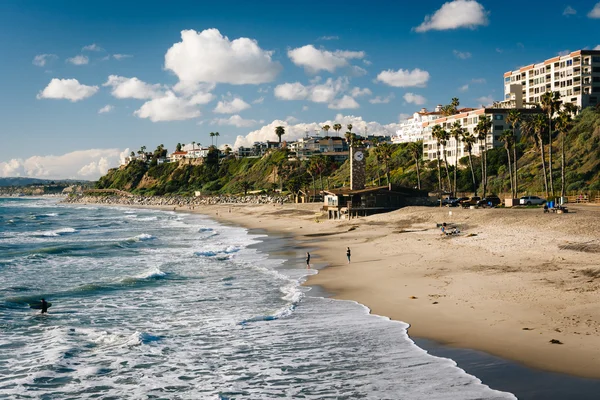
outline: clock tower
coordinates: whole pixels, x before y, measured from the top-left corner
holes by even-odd
[[[364,149],[363,147],[350,147],[350,190],[360,190],[365,188],[366,178],[366,170],[365,166],[366,164]]]

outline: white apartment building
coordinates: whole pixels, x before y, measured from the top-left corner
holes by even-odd
[[[438,105],[434,112],[429,112],[426,108],[422,108],[419,112],[415,112],[412,116],[400,122],[400,129],[395,132],[397,133],[390,138],[394,144],[414,142],[421,140],[423,140],[423,123],[432,121],[440,117],[441,113],[441,105]]]
[[[576,105],[582,109],[599,104],[600,94],[600,50],[578,50],[567,55],[554,57],[541,63],[528,65],[514,71],[504,73],[505,100],[510,100],[511,92],[517,84],[522,86],[522,93],[525,104],[539,103],[542,95],[548,91],[559,92],[563,103],[569,102]]]
[[[490,131],[487,136],[487,150],[504,144],[499,140],[504,130],[509,129],[509,125],[506,122],[506,117],[511,108],[487,108],[474,109],[449,116],[439,118],[433,121],[423,123],[424,128],[423,147],[423,160],[428,161],[437,160],[437,141],[432,135],[432,126],[439,125],[446,130],[450,131],[455,121],[459,121],[463,128],[467,129],[471,134],[477,136],[475,133],[475,128],[481,117],[485,115],[491,120],[492,124]],[[458,143],[454,138],[450,138],[448,142],[440,150],[440,156],[443,161],[443,154],[446,152],[447,161],[449,165],[454,165],[456,160],[455,156],[458,152],[458,159],[469,155],[463,143],[459,138]],[[482,142],[476,142],[473,146],[471,154],[475,156],[480,156],[481,150]],[[521,114],[538,113],[542,111],[538,109],[520,109]]]

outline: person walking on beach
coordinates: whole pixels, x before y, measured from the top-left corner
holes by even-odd
[[[48,304],[43,297],[41,300],[41,312],[42,314],[47,313],[48,309]]]
[[[349,264],[351,260],[351,251],[349,247],[347,247],[346,256],[347,254],[348,264]]]
[[[306,262],[307,268],[310,268],[310,257],[311,257],[309,252],[306,252]]]

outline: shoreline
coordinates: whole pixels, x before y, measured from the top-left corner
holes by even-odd
[[[447,346],[477,350],[541,370],[588,378],[600,378],[600,355],[597,350],[600,340],[593,333],[598,332],[600,318],[587,318],[585,327],[558,320],[573,312],[551,312],[546,302],[558,306],[562,296],[556,297],[556,281],[540,275],[574,274],[573,263],[578,263],[580,271],[593,264],[594,252],[562,250],[569,259],[562,268],[556,254],[550,254],[534,233],[533,243],[513,237],[503,248],[497,248],[499,239],[493,239],[499,228],[497,223],[487,226],[480,216],[499,222],[498,218],[509,218],[501,228],[512,229],[524,225],[534,231],[541,227],[527,226],[527,219],[556,219],[564,216],[542,216],[540,210],[464,210],[415,207],[350,221],[315,221],[318,204],[259,205],[237,204],[197,206],[193,210],[178,206],[176,211],[202,214],[251,229],[262,229],[269,232],[291,234],[300,245],[316,248],[312,258],[328,267],[308,278],[304,285],[318,285],[335,298],[356,301],[368,307],[371,313],[410,323],[409,335],[417,339],[428,339]],[[600,211],[582,206],[582,211],[565,215],[577,219],[577,224],[561,224],[560,235],[555,232],[551,245],[570,243],[565,237],[576,235],[585,220],[592,227],[600,221]],[[577,317],[563,318],[579,322],[600,305],[598,301],[585,295],[598,289],[593,278],[588,280],[593,289],[587,292],[565,291],[585,298],[568,305],[579,309]],[[463,234],[457,237],[442,238],[432,221],[449,220],[460,226]],[[527,286],[543,286],[539,294],[543,304],[527,302],[527,297],[509,299],[501,295],[503,290],[511,287],[511,294],[528,295]],[[472,256],[466,266],[457,266],[448,260],[465,252]],[[353,263],[348,265],[345,261],[345,244],[353,248]],[[137,207],[173,210],[172,206],[141,205]],[[499,295],[494,298],[482,295],[481,291]],[[560,340],[563,344],[549,344],[550,339]],[[454,249],[448,246],[459,241],[463,242]],[[519,264],[539,264],[523,269]],[[489,246],[482,246],[481,240],[491,241]],[[581,242],[590,242],[590,235],[582,238]],[[112,204],[116,206],[135,207],[129,204]],[[548,262],[548,256],[557,266]]]

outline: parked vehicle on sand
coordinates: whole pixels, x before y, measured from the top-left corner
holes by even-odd
[[[519,203],[522,205],[542,205],[546,203],[546,200],[537,196],[524,196],[519,199]]]
[[[477,202],[477,206],[488,207],[495,207],[501,204],[502,202],[500,198],[498,196],[494,195],[490,195],[482,199]]]
[[[470,198],[470,199],[462,201],[460,204],[461,204],[463,208],[468,208],[468,207],[477,205],[477,202],[481,200],[481,197],[477,196],[474,196]]]

